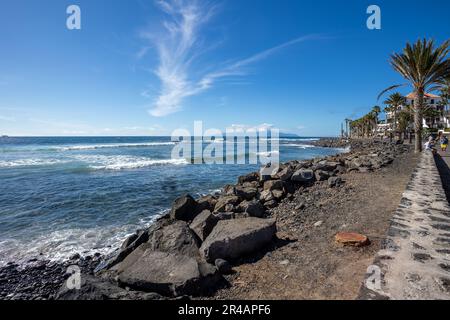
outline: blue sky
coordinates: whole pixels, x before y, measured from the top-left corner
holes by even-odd
[[[342,121],[347,117],[355,118],[364,114],[377,104],[376,96],[383,88],[403,81],[388,65],[389,54],[401,50],[405,43],[423,37],[431,37],[440,43],[449,38],[450,22],[450,1],[444,0],[414,1],[401,0],[377,1],[351,0],[330,1],[268,0],[177,1],[129,0],[28,0],[4,0],[0,6],[0,134],[19,135],[166,135],[176,128],[191,129],[195,120],[203,120],[205,128],[224,128],[231,125],[252,126],[270,124],[284,131],[307,136],[321,136],[338,135]],[[382,30],[369,30],[366,26],[366,8],[373,3],[381,7]],[[73,3],[81,8],[82,30],[67,30],[66,25],[66,8]]]

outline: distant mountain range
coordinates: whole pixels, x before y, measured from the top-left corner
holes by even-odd
[[[279,135],[280,138],[300,138],[300,136],[296,134],[290,133],[288,133],[280,132]]]

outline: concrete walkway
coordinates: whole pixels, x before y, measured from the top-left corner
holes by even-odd
[[[448,199],[450,204],[450,149],[448,149],[447,152],[438,151],[438,153],[435,158],[438,170],[440,174],[444,190]]]
[[[411,179],[404,193],[400,204],[392,219],[388,234],[382,248],[378,253],[372,266],[368,268],[366,279],[361,289],[359,299],[392,299],[399,300],[420,299],[450,299],[450,208],[437,167],[434,157],[430,152],[424,152],[421,157],[420,162]],[[450,159],[444,156],[439,166],[444,169]]]

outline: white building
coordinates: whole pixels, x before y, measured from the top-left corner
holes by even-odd
[[[435,95],[430,93],[426,93],[424,98],[424,102],[427,108],[437,111],[435,117],[430,117],[424,116],[423,123],[424,128],[432,128],[442,130],[450,127],[450,114],[449,107],[444,105],[440,96]],[[408,106],[414,106],[416,95],[415,93],[411,93],[406,96],[406,106],[400,106],[396,113],[402,110]],[[394,119],[394,111],[386,113],[386,122],[392,126]]]

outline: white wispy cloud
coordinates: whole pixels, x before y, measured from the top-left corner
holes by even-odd
[[[161,87],[149,113],[153,116],[158,117],[166,116],[181,110],[183,99],[199,94],[210,88],[220,79],[233,76],[243,76],[247,74],[245,67],[265,59],[283,49],[298,43],[310,40],[325,39],[323,35],[306,35],[262,51],[244,59],[220,63],[221,66],[200,74],[192,69],[192,64],[199,59],[202,54],[206,50],[202,42],[201,34],[207,22],[213,17],[217,10],[216,6],[199,1],[173,0],[161,0],[156,2],[158,6],[165,14],[166,18],[162,23],[163,31],[159,32],[152,30],[142,30],[140,36],[156,48],[159,60],[159,64],[156,70],[154,71],[161,83]],[[136,54],[142,58],[151,46],[147,45]]]

